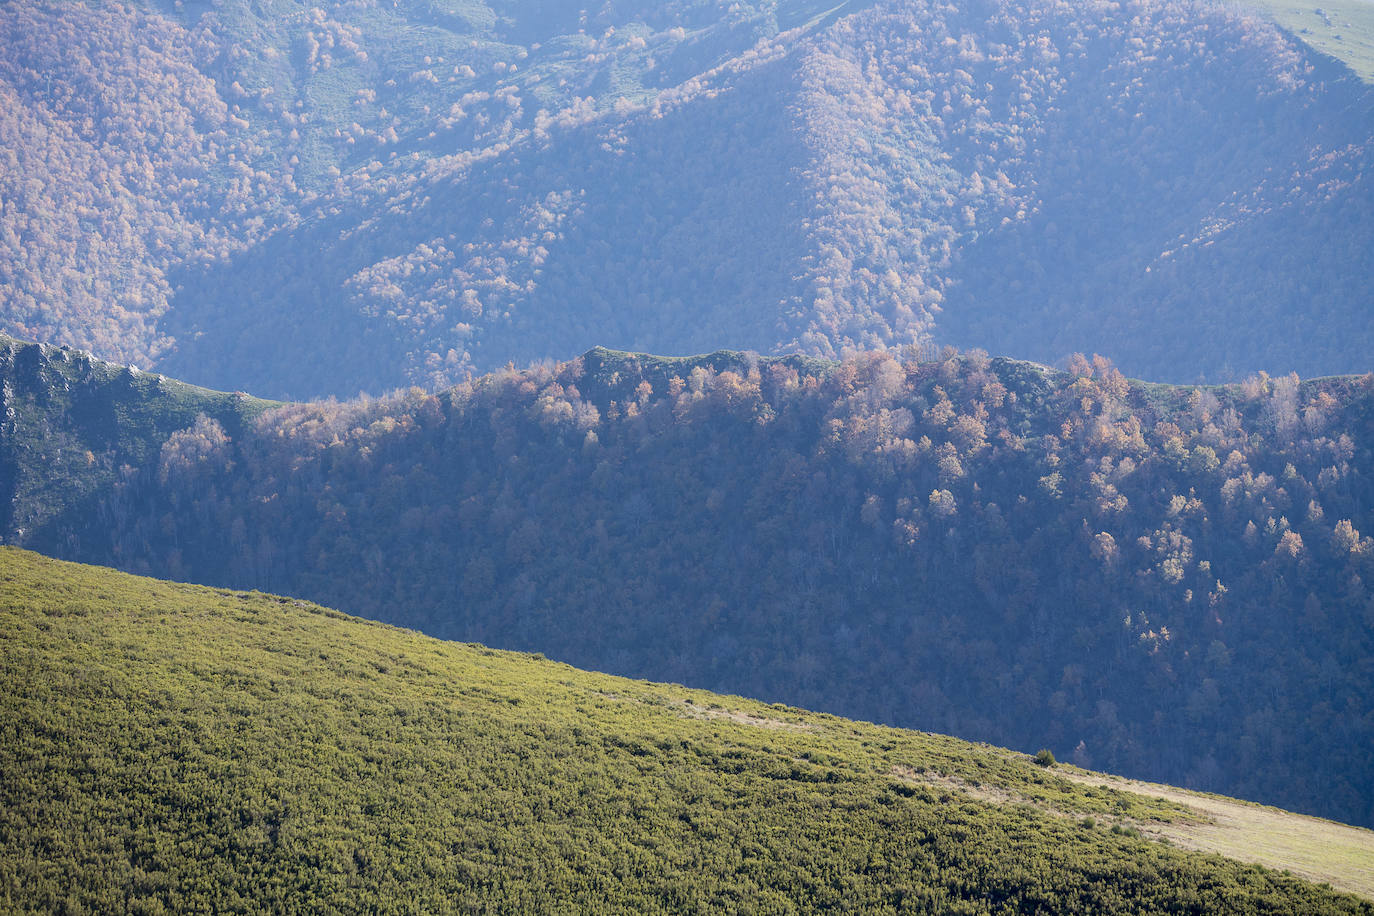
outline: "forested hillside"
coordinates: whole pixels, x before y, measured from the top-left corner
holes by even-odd
[[[1370,901],[1222,856],[1185,852],[1153,840],[1157,830],[1207,832],[1196,809],[1140,793],[1080,784],[1089,774],[1042,768],[1025,755],[688,689],[581,672],[543,659],[434,640],[297,601],[137,579],[0,547],[0,896],[7,912],[559,913],[818,912],[840,908],[872,913],[1374,913]],[[1286,823],[1323,849],[1335,826],[1291,817]],[[1356,865],[1322,868],[1335,884],[1368,888]],[[1368,856],[1369,834],[1344,830],[1357,840],[1351,851]]]
[[[948,342],[1057,363],[1076,351],[1109,353],[1128,373],[1157,380],[1238,379],[1254,371],[1355,372],[1369,368],[1374,199],[1370,183],[1374,96],[1352,73],[1239,6],[1160,0],[1118,3],[993,0],[978,3],[646,0],[589,7],[549,2],[223,0],[64,3],[24,0],[0,8],[0,328],[221,387],[300,397],[418,384],[432,390],[511,361],[567,358],[596,344],[681,353],[730,347],[837,357],[846,349]]]
[[[180,386],[164,408],[151,381],[63,352],[9,343],[0,359],[7,417],[0,439],[0,483],[10,504],[7,542],[159,576],[288,592],[446,637],[537,651],[586,667],[665,679],[1033,750],[1044,745],[1081,764],[1252,798],[1355,823],[1374,823],[1374,709],[1370,702],[1374,507],[1374,390],[1369,376],[1308,380],[1259,376],[1231,388],[1166,387],[1128,381],[1103,360],[1075,360],[1068,373],[976,353],[917,363],[871,353],[837,363],[723,353],[686,360],[593,351],[573,362],[492,374],[433,396],[417,389],[385,399],[226,409],[238,400]],[[150,419],[142,446],[108,443],[98,405],[130,399]]]

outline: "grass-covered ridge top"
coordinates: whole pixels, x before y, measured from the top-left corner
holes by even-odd
[[[1240,5],[1258,8],[1272,18],[1276,23],[1319,52],[1339,61],[1367,83],[1374,83],[1374,4],[1366,0],[1328,0],[1297,2],[1293,0],[1243,0]]]
[[[447,643],[288,599],[158,582],[0,548],[0,729],[0,896],[11,911],[177,911],[567,912],[803,911],[841,905],[870,912],[1372,912],[1369,903],[1280,874],[1147,841],[1136,830],[1190,818],[1178,805],[1125,792],[1078,785],[1007,751],[682,688],[589,673],[531,656]]]

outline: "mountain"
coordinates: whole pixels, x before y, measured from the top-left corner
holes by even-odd
[[[434,390],[508,363],[567,358],[598,343],[675,354],[729,347],[836,357],[848,349],[948,343],[1059,363],[1075,351],[1108,353],[1128,374],[1157,379],[1238,379],[1256,370],[1307,375],[1367,371],[1374,200],[1370,182],[1374,94],[1346,68],[1242,7],[1190,2],[1056,3],[1039,0],[981,0],[977,3],[654,0],[588,7],[548,2],[293,0],[34,2],[0,6],[0,328],[207,384],[296,398],[418,385]]]
[[[1260,837],[1208,825],[1193,801],[1280,819],[1301,840],[1289,851],[1258,853],[1279,868],[1302,849],[1370,857],[1370,833],[1219,800],[1108,787],[1093,773],[1038,765],[1023,754],[682,688],[587,673],[543,659],[435,640],[294,600],[140,579],[0,547],[0,729],[0,889],[8,912],[559,912],[816,911],[838,907],[872,912],[1049,913],[1374,913],[1367,873],[1329,858],[1321,875],[1365,899],[1271,870],[1161,842],[1160,834],[1203,843],[1222,834],[1258,849]]]
[[[919,363],[876,352],[837,362],[723,352],[686,359],[593,350],[573,362],[497,372],[433,396],[417,389],[381,399],[279,405],[193,388],[51,348],[10,342],[0,349],[5,421],[0,430],[0,496],[8,506],[4,541],[63,557],[201,583],[287,592],[435,635],[545,653],[576,665],[778,700],[889,724],[932,729],[1030,751],[1044,746],[1082,765],[1254,799],[1359,824],[1374,823],[1370,678],[1374,515],[1374,392],[1370,377],[1254,378],[1234,387],[1173,387],[1129,381],[1102,359],[1076,359],[1067,373],[974,352]]]

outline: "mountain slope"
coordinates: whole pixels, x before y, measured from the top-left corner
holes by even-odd
[[[1232,379],[1256,370],[1310,374],[1367,370],[1370,254],[1374,249],[1370,88],[1261,17],[1233,7],[1185,2],[1069,3],[1015,0],[956,5],[921,2],[618,3],[583,12],[561,3],[295,2],[144,3],[8,4],[0,11],[0,134],[8,165],[0,176],[0,326],[20,336],[76,345],[205,384],[299,397],[457,382],[470,371],[572,355],[598,343],[673,354],[729,347],[836,357],[846,349],[947,342],[1057,363],[1076,351],[1108,353],[1133,376]]]
[[[590,674],[535,658],[440,642],[289,600],[141,580],[0,548],[0,671],[5,739],[0,745],[0,885],[11,910],[235,910],[425,912],[493,911],[812,911],[838,905],[873,912],[1255,912],[1368,913],[1371,903],[1234,861],[1184,852],[1139,838],[1137,825],[1188,823],[1186,808],[1128,792],[1086,789],[1005,751],[677,688]]]
[[[80,403],[121,397],[121,374],[69,403],[45,386],[64,385],[73,364],[16,344],[9,365],[40,365],[38,373],[5,376],[12,417],[0,438],[0,486],[15,518],[43,517],[4,539],[65,557],[202,582],[289,592],[442,636],[539,651],[582,666],[672,680],[1033,750],[1048,745],[1060,756],[1133,776],[1248,797],[1355,823],[1372,823],[1370,684],[1374,409],[1369,378],[1252,379],[1240,387],[1189,389],[1129,382],[1102,361],[1076,363],[1072,374],[979,354],[906,364],[876,353],[838,363],[724,353],[675,360],[597,350],[572,363],[497,373],[432,397],[417,390],[380,400],[281,406],[236,427],[209,411],[118,455],[96,439]]]

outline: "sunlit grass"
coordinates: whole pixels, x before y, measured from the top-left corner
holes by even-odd
[[[1259,8],[1273,17],[1276,22],[1322,53],[1341,61],[1366,82],[1374,82],[1374,2],[1363,0],[1311,0],[1303,3],[1292,0],[1245,0],[1245,4]]]
[[[837,908],[868,912],[1363,912],[1359,902],[1272,872],[1174,848],[1110,826],[1180,828],[1191,814],[1171,800],[1074,783],[1000,749],[672,686],[584,672],[540,657],[436,640],[289,599],[158,582],[0,548],[0,897],[7,912],[365,911],[370,912],[793,912]]]
[[[1195,820],[1180,820],[1151,827],[1147,833],[1165,838],[1187,848],[1219,853],[1229,857],[1291,872],[1374,900],[1374,832],[1314,817],[1216,795],[1082,771],[1075,768],[1064,773],[1075,780],[1181,804],[1203,816]]]

